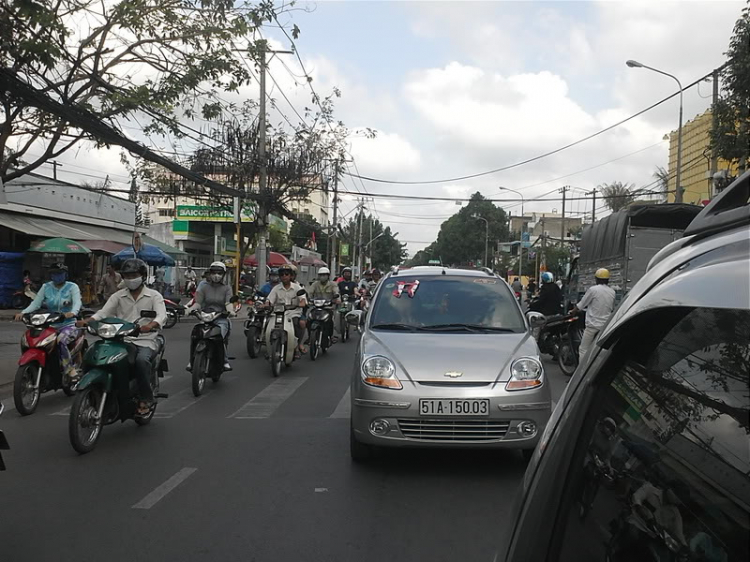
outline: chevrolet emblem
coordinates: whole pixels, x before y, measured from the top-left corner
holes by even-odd
[[[453,378],[457,378],[462,377],[463,373],[461,372],[453,371],[449,371],[451,372],[447,372],[443,375],[446,377]]]

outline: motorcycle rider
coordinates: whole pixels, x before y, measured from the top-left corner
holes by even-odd
[[[280,282],[279,276],[279,272],[277,268],[272,268],[274,269],[270,269],[268,280],[269,281],[258,290],[264,297],[268,297],[273,288]]]
[[[293,266],[289,265],[283,265],[278,268],[280,283],[275,286],[270,293],[267,302],[267,307],[271,308],[277,304],[292,305],[296,305],[299,307],[288,312],[293,321],[298,344],[295,354],[295,359],[298,359],[302,354],[306,354],[308,350],[302,343],[306,327],[306,322],[302,317],[302,307],[306,306],[306,299],[297,295],[297,292],[301,290],[301,286],[292,280],[294,273]]]
[[[66,320],[50,325],[58,331],[57,342],[63,375],[72,380],[76,378],[77,374],[68,346],[79,335],[75,323],[75,319],[82,306],[80,290],[77,284],[67,280],[68,274],[68,267],[63,263],[54,263],[49,269],[50,281],[43,284],[33,301],[28,306],[15,316],[15,321],[20,321],[24,314],[34,312],[43,307],[50,311],[64,314]]]
[[[357,283],[352,280],[352,267],[345,267],[342,272],[342,280],[338,284],[339,293],[341,296],[348,295],[352,298],[357,290]]]
[[[584,360],[586,354],[600,330],[605,326],[614,309],[616,293],[609,285],[610,273],[606,268],[599,268],[595,273],[596,284],[588,289],[582,299],[573,309],[572,313],[577,314],[581,311],[586,311],[585,328],[579,348],[580,361]]]
[[[163,296],[157,291],[146,286],[148,268],[145,262],[137,258],[125,260],[120,270],[125,287],[112,295],[101,309],[88,319],[77,322],[77,326],[85,326],[91,321],[112,317],[136,323],[140,320],[142,311],[156,311],[156,317],[140,327],[138,336],[126,338],[126,341],[135,345],[134,372],[138,384],[139,404],[137,414],[147,415],[154,398],[150,382],[151,362],[158,347],[156,339],[160,328],[165,324],[167,317]]]
[[[554,275],[549,272],[544,272],[541,277],[542,285],[540,289],[538,299],[530,304],[529,310],[541,313],[547,316],[552,316],[561,314],[562,310],[562,304],[563,296],[560,287],[554,281]]]
[[[231,300],[233,296],[232,288],[223,282],[227,271],[226,265],[222,262],[216,261],[209,266],[206,282],[202,282],[197,289],[195,298],[196,302],[196,310],[200,310],[209,306],[214,306],[226,309],[231,315],[235,314]],[[226,349],[224,367],[224,371],[231,371],[232,367],[228,360],[228,343],[231,330],[229,319],[222,317],[215,320],[215,324],[219,326]],[[191,358],[186,368],[189,372],[192,368],[192,349]]]
[[[370,291],[370,287],[372,283],[372,271],[368,269],[364,273],[362,278],[359,282],[358,289],[360,295],[364,295],[366,292]]]
[[[338,304],[341,300],[338,298],[334,298],[337,294],[337,287],[334,283],[330,282],[330,269],[327,267],[321,267],[318,271],[318,278],[311,286],[309,290],[310,297],[312,300],[319,299],[323,299],[330,301],[334,304]],[[337,338],[334,334],[331,338],[332,343],[336,343]]]
[[[195,271],[193,270],[192,266],[188,266],[185,275],[185,294],[188,295],[190,294],[191,284],[194,291],[196,286],[197,275]]]

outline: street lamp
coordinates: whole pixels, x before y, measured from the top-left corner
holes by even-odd
[[[676,184],[675,203],[683,203],[681,183],[682,157],[682,133],[683,111],[683,88],[681,82],[676,76],[633,60],[627,60],[626,65],[631,68],[644,68],[666,76],[671,78],[677,82],[679,89],[679,101],[680,99],[679,110],[678,142],[677,151]]]
[[[488,247],[489,227],[489,223],[487,219],[477,214],[472,214],[472,218],[485,221],[486,227],[485,245],[484,260],[484,267],[487,267],[488,259]]]
[[[499,190],[509,191],[518,194],[521,198],[521,237],[519,251],[519,277],[522,277],[523,257],[523,236],[525,228],[524,215],[524,206],[525,200],[523,194],[516,190],[505,187],[499,187]]]

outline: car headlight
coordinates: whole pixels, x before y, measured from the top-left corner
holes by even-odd
[[[97,335],[103,338],[111,338],[115,336],[120,329],[121,325],[117,324],[106,324],[100,324],[97,330]]]
[[[379,356],[374,356],[365,360],[362,366],[362,377],[364,382],[369,385],[379,387],[399,390],[403,388],[401,383],[395,376],[396,369],[392,361],[385,357]]]
[[[57,335],[57,333],[52,333],[39,342],[37,343],[36,347],[45,347],[52,344],[56,341]]]
[[[514,361],[511,365],[511,377],[506,386],[506,390],[521,390],[535,388],[542,385],[543,366],[537,359],[530,357],[522,357]]]

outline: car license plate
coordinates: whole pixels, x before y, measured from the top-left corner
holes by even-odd
[[[420,415],[427,416],[433,415],[452,416],[488,416],[490,407],[488,399],[420,399]]]

